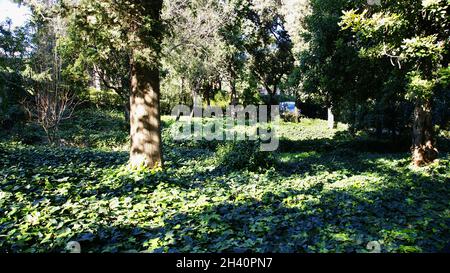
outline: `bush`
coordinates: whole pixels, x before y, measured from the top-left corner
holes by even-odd
[[[85,94],[79,99],[83,100],[88,101],[95,105],[100,106],[106,106],[121,107],[124,103],[123,99],[115,92],[111,90],[99,90],[94,88],[90,88],[87,90],[87,94]]]
[[[283,121],[286,122],[298,123],[300,120],[300,115],[299,115],[292,113],[288,112],[290,113],[284,113],[282,116]]]
[[[43,137],[44,133],[42,129],[39,125],[34,123],[30,123],[30,124],[25,125],[19,129],[17,136],[18,140],[24,144],[30,145],[35,144],[41,143],[43,141]]]
[[[264,152],[260,151],[260,143],[256,141],[237,141],[220,144],[216,152],[216,159],[219,166],[225,168],[229,170],[238,170],[247,169],[253,171],[257,171],[266,169],[271,167],[275,165],[276,161],[273,153]]]
[[[13,129],[14,126],[22,124],[26,121],[27,117],[27,115],[23,108],[19,105],[13,105],[9,107],[8,106],[5,112],[4,113],[0,112],[0,127],[5,130],[9,130]]]
[[[129,144],[129,134],[128,125],[120,111],[107,109],[101,109],[85,108],[75,112],[73,119],[65,122],[61,125],[60,136],[66,142],[72,145],[80,147],[87,147],[103,149],[108,148],[114,148],[118,149]]]

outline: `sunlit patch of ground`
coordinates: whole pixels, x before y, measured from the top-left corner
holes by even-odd
[[[0,252],[61,252],[68,241],[80,241],[83,252],[114,252],[131,250],[161,252],[364,252],[368,242],[379,241],[383,252],[436,252],[450,241],[450,160],[448,154],[442,153],[438,162],[420,170],[409,167],[409,153],[392,154],[361,151],[335,136],[341,131],[328,131],[325,121],[306,120],[299,124],[282,124],[280,128],[288,138],[282,151],[270,154],[259,154],[250,143],[233,146],[229,143],[186,142],[172,142],[167,130],[170,119],[165,118],[164,145],[167,168],[163,171],[130,170],[127,166],[128,153],[125,148],[128,142],[121,115],[112,114],[113,120],[101,121],[108,113],[91,116],[82,112],[83,118],[75,122],[85,131],[70,127],[62,133],[68,138],[79,138],[89,144],[85,148],[34,146],[8,141],[0,142]],[[106,129],[112,137],[105,143],[100,136]]]

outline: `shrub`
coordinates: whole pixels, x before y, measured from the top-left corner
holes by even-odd
[[[282,116],[283,121],[286,122],[298,123],[300,120],[300,115],[299,115],[292,113],[284,113]]]
[[[26,120],[27,119],[27,115],[23,108],[19,105],[11,105],[13,106],[6,107],[6,111],[2,112],[1,110],[0,113],[0,126],[2,129],[9,130],[13,129],[14,126],[23,124]]]
[[[219,146],[216,152],[216,159],[219,166],[225,168],[229,170],[235,170],[248,169],[254,171],[266,169],[271,167],[275,165],[276,161],[273,153],[264,152],[260,151],[260,143],[256,141],[235,141],[219,145]]]

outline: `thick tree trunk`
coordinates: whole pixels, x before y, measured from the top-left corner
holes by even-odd
[[[142,167],[153,168],[162,167],[163,163],[162,150],[161,125],[160,112],[160,78],[158,65],[159,45],[162,39],[162,34],[157,23],[151,30],[145,29],[145,31],[139,23],[133,22],[130,31],[132,41],[138,41],[132,50],[132,56],[130,61],[131,77],[130,112],[130,135],[131,139],[130,160],[131,167]],[[151,18],[156,23],[161,20],[162,0],[141,0],[133,2],[137,11],[142,13],[142,15]],[[149,49],[152,50],[156,57],[149,63],[138,57],[144,51]],[[152,36],[154,44],[147,43],[148,35]]]
[[[438,156],[438,152],[434,146],[433,129],[432,120],[431,105],[429,101],[424,103],[416,103],[414,111],[413,131],[412,140],[412,158],[414,166],[422,166],[430,163],[434,161]]]
[[[139,167],[144,166],[149,168],[162,167],[163,160],[162,155],[161,125],[160,114],[160,92],[159,69],[149,67],[140,63],[132,62],[131,86],[132,91],[130,101],[131,110],[130,113],[131,149],[130,156],[130,162],[133,167]]]
[[[333,113],[333,109],[334,108],[330,107],[328,109],[328,127],[330,130],[338,128],[337,127],[337,122],[335,121],[335,117]]]

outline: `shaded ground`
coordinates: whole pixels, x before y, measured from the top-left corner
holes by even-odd
[[[121,122],[118,114],[116,118],[102,124],[95,118],[84,117],[85,121],[76,122],[83,130],[69,128],[63,132],[67,138],[74,139],[82,134],[90,148],[57,148],[25,145],[8,141],[0,143],[0,252],[61,252],[68,241],[76,240],[81,242],[83,252],[115,252],[133,249],[163,252],[364,252],[368,241],[380,241],[383,252],[436,252],[450,241],[450,162],[448,154],[441,154],[440,161],[422,170],[410,169],[408,153],[376,153],[373,145],[354,145],[336,131],[326,131],[326,122],[308,120],[299,125],[283,125],[282,130],[285,137],[282,142],[280,152],[270,155],[258,153],[251,144],[195,143],[174,143],[164,133],[167,170],[162,172],[130,171],[126,168],[128,153],[122,149],[127,140],[122,131],[122,125],[110,126]],[[89,129],[95,136],[108,132],[112,139],[109,145],[90,138]]]

